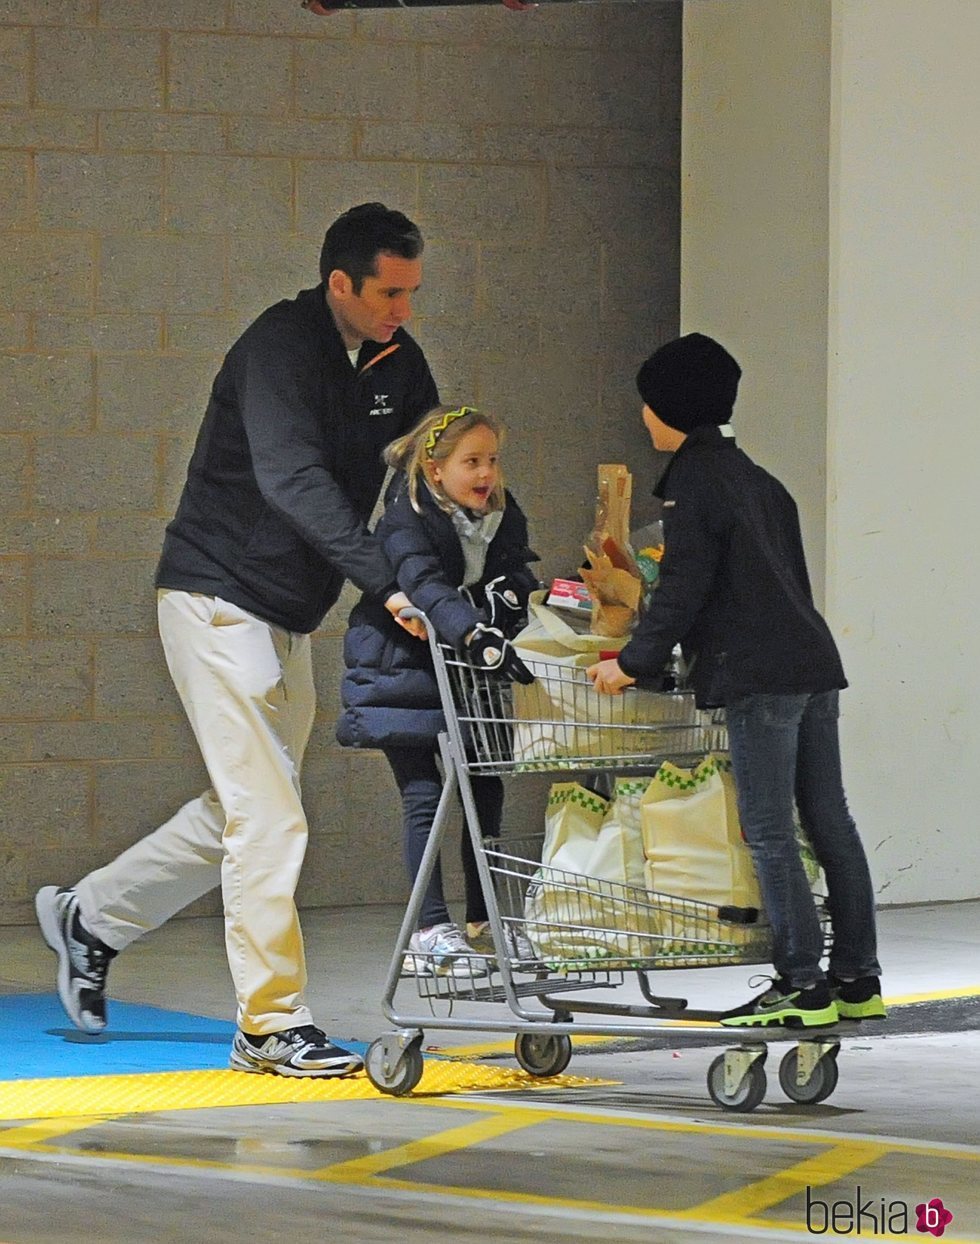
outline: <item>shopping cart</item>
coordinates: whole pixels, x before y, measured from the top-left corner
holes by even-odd
[[[693,766],[708,753],[727,750],[727,736],[722,713],[698,711],[690,690],[598,696],[583,666],[535,659],[526,662],[537,680],[527,688],[473,668],[426,626],[447,729],[438,737],[445,781],[425,853],[411,893],[386,980],[382,1008],[395,1030],[377,1038],[368,1049],[364,1066],[373,1084],[386,1094],[408,1095],[424,1071],[421,1048],[425,1027],[515,1033],[515,1059],[528,1074],[545,1077],[560,1074],[571,1060],[571,1034],[639,1038],[676,1031],[677,1020],[717,1022],[721,1012],[690,1008],[686,999],[658,994],[649,980],[652,971],[769,963],[771,955],[770,931],[756,910],[713,905],[562,870],[541,862],[544,833],[495,839],[482,837],[470,779],[480,774],[510,778],[540,772],[587,773],[593,786],[616,775],[652,775],[664,760]],[[750,1112],[764,1099],[767,1083],[764,1067],[770,1040],[796,1041],[778,1068],[781,1087],[794,1102],[810,1104],[825,1100],[836,1087],[841,1024],[788,1037],[786,1029],[702,1027],[697,1037],[728,1042],[729,1048],[712,1061],[707,1080],[710,1097],[726,1110]],[[494,955],[472,953],[449,974],[439,959],[408,948],[458,793],[487,905]],[[399,985],[409,978],[427,1013],[400,1012],[395,1005]],[[636,980],[644,1003],[615,1003],[607,996],[629,978]],[[405,614],[427,621],[417,610]]]

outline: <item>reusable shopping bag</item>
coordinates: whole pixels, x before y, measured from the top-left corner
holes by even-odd
[[[730,954],[758,939],[759,924],[727,924],[722,927],[707,917],[707,909],[729,906],[761,912],[761,897],[749,847],[742,837],[729,758],[710,755],[692,770],[685,770],[669,762],[663,763],[642,798],[641,817],[645,857],[645,884],[656,893],[665,941],[663,953],[679,955]]]
[[[742,835],[734,776],[727,752],[710,755],[690,772],[669,763],[663,764],[642,798],[641,816],[646,857],[645,884],[656,892],[665,954],[736,954],[740,947],[756,946],[760,935],[766,935],[767,924],[751,850]],[[819,890],[823,874],[795,812],[797,847],[811,889]],[[742,924],[722,922],[720,926],[705,918],[703,905],[757,910],[758,923]]]
[[[759,891],[751,850],[744,839],[739,816],[736,785],[730,756],[725,752],[712,754],[712,758],[716,762],[725,792],[727,821],[730,839],[739,846],[734,863],[737,872],[749,868],[751,874],[743,880],[751,895]],[[794,804],[793,816],[799,853],[811,889],[819,889],[822,881],[822,871],[801,823],[797,809]],[[745,906],[756,906],[753,901]]]
[[[652,936],[656,930],[642,891],[645,865],[639,811],[646,780],[618,779],[611,802],[575,783],[556,783],[551,787],[546,814],[546,829],[541,866],[528,889],[525,906],[526,932],[540,958],[547,962],[585,966],[596,960],[632,960],[655,953]]]
[[[585,671],[600,658],[600,652],[619,652],[628,639],[578,633],[543,603],[543,593],[534,593],[529,602],[530,624],[513,639],[515,649],[537,678],[534,684],[513,686],[513,757],[519,769],[569,767],[573,758],[618,757],[696,751],[700,735],[693,698],[630,690],[620,697],[596,693]]]
[[[545,834],[541,861],[544,865],[578,874],[588,874],[599,833],[609,807],[609,801],[598,794],[575,782],[562,782],[551,785],[546,809]]]
[[[648,889],[713,905],[761,909],[761,898],[749,847],[742,838],[730,762],[710,755],[690,772],[669,762],[663,763],[642,798],[641,818],[646,865],[645,873]]]
[[[588,862],[588,874],[602,879],[627,885],[643,887],[645,883],[645,863],[640,812],[641,800],[650,780],[621,778],[615,781],[613,793],[595,841],[594,850]]]

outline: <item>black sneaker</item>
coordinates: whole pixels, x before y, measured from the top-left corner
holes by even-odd
[[[105,991],[109,962],[118,953],[85,929],[80,917],[78,898],[74,890],[47,886],[38,891],[35,901],[37,917],[46,943],[58,956],[57,988],[62,1005],[74,1025],[84,1032],[97,1033],[105,1029],[107,1021]]]
[[[829,979],[830,989],[836,1001],[839,1014],[842,1019],[857,1020],[886,1018],[886,1012],[881,994],[880,978],[873,976],[866,976],[850,981],[844,981],[831,975]]]
[[[276,1074],[289,1077],[312,1078],[336,1077],[350,1075],[363,1069],[363,1061],[357,1054],[333,1044],[321,1030],[312,1025],[305,1025],[262,1036],[253,1036],[238,1030],[233,1039],[230,1061],[232,1069],[248,1072]]]
[[[837,1023],[839,1016],[838,1009],[828,985],[823,981],[808,989],[795,989],[784,977],[772,979],[771,988],[748,1003],[723,1014],[720,1019],[722,1026],[743,1027],[778,1025],[792,1028],[825,1026]]]

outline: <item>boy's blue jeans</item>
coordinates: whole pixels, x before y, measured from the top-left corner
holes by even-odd
[[[881,974],[877,958],[874,896],[866,856],[848,807],[843,787],[838,732],[838,692],[810,694],[750,694],[726,706],[730,750],[743,832],[752,852],[765,908],[773,931],[773,963],[777,973],[798,989],[824,980],[820,964],[823,942],[818,916],[796,843],[793,813],[794,797],[804,829],[825,874],[833,933],[828,969],[837,977],[854,978]]]

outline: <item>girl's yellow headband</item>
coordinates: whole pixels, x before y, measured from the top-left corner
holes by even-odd
[[[460,406],[445,413],[431,428],[425,442],[426,457],[432,458],[438,440],[452,422],[461,417],[471,414],[477,413],[477,408],[466,406]]]

